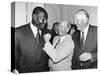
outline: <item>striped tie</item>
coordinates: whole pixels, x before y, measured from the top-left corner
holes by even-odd
[[[39,28],[38,30],[37,28],[37,32],[36,39],[38,44],[39,44],[40,38]]]

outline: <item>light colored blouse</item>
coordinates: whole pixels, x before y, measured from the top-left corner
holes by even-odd
[[[72,62],[71,64],[72,60],[73,53],[74,47],[74,43],[70,35],[68,35],[61,37],[59,36],[55,37],[53,41],[53,45],[52,46],[50,42],[46,42],[44,47],[44,51],[50,56],[49,62],[49,66],[51,71],[60,71],[71,70],[71,68]],[[58,45],[57,43],[59,39],[60,37],[60,41]],[[56,48],[54,48],[55,46],[56,44]]]

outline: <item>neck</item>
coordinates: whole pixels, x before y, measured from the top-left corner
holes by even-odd
[[[36,28],[41,29],[37,26],[39,25],[36,25],[33,21],[32,23]]]
[[[61,34],[63,35],[59,35],[62,37],[68,34]]]

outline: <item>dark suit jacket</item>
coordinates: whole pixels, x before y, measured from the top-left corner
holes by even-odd
[[[44,40],[42,36],[44,35],[42,33],[41,35],[40,42],[39,46],[34,35],[33,34],[33,33],[30,27],[30,24],[26,24],[26,25],[19,27],[15,29],[15,67],[20,73],[33,72],[38,72],[47,71],[49,70],[48,65],[48,56],[44,53],[42,49],[43,49],[44,45]]]
[[[86,69],[93,68],[97,68],[97,28],[98,27],[94,26],[89,25],[89,29],[87,35],[84,47],[82,48],[81,49],[80,38],[80,31],[77,30],[73,35],[72,37],[75,44],[75,47],[72,61],[72,69]],[[85,62],[81,62],[83,63],[83,67],[80,66],[80,63],[79,58],[80,54],[84,53],[85,52],[89,52],[93,55],[92,56],[93,61],[91,62],[90,60]]]

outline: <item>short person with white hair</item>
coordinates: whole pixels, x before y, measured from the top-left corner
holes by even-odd
[[[59,36],[56,36],[53,41],[53,45],[51,44],[49,40],[50,40],[51,36],[50,34],[46,34],[44,37],[45,43],[44,49],[43,50],[48,54],[50,58],[49,61],[49,66],[51,71],[60,71],[71,70],[71,68],[72,62],[71,64],[73,53],[74,47],[74,43],[71,36],[68,34],[69,29],[70,31],[71,26],[69,22],[67,21],[62,21],[59,25]]]

